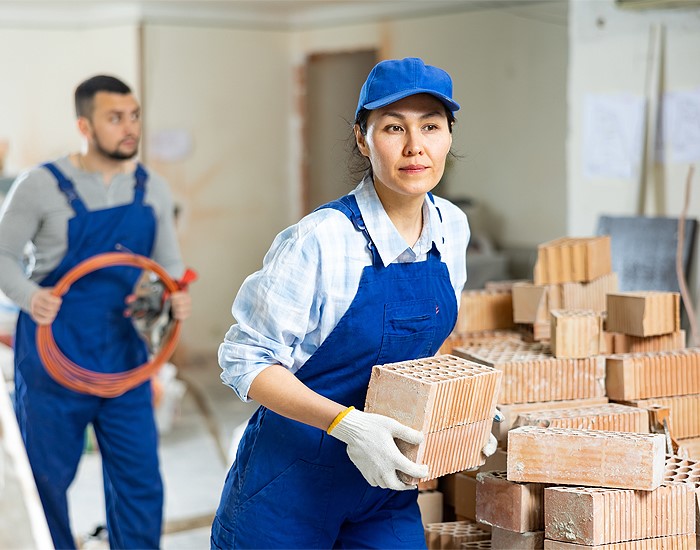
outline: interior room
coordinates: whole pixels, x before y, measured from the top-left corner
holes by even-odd
[[[697,0],[0,0],[0,204],[18,177],[40,164],[84,149],[73,106],[76,84],[95,74],[113,75],[128,83],[141,106],[142,134],[137,159],[167,182],[177,210],[176,235],[184,263],[198,274],[190,286],[191,316],[183,322],[173,354],[158,375],[165,390],[156,416],[165,499],[161,544],[166,549],[207,548],[224,481],[245,425],[258,404],[243,401],[221,380],[217,352],[234,319],[231,304],[246,279],[259,269],[275,237],[319,206],[352,191],[363,177],[350,169],[358,93],[369,72],[381,60],[418,57],[452,76],[454,99],[460,103],[444,174],[433,191],[467,214],[471,235],[466,255],[467,277],[455,331],[515,331],[528,324],[530,341],[547,344],[564,321],[550,310],[566,311],[565,303],[544,305],[516,283],[535,286],[594,280],[594,278],[557,279],[545,273],[544,244],[567,237],[589,248],[584,262],[595,263],[596,253],[609,265],[595,277],[617,272],[615,288],[609,291],[671,293],[673,325],[664,335],[685,331],[677,347],[634,348],[648,353],[699,347],[695,222],[700,217],[700,179],[693,169],[700,161],[700,3]],[[0,358],[5,386],[1,395],[0,546],[4,548],[54,547],[16,423],[12,426],[14,355],[12,347],[19,306],[0,295]],[[541,521],[511,529],[475,507],[479,491],[502,481],[459,474],[472,468],[458,467],[419,486],[422,496],[441,494],[438,505],[423,496],[421,510],[428,548],[463,548],[452,530],[444,547],[439,533],[469,523],[486,528],[491,545],[470,548],[566,548]],[[105,503],[99,445],[87,430],[80,467],[67,495],[73,534],[81,548],[106,548]],[[681,412],[669,403],[672,432],[662,413],[644,431],[675,440],[700,438],[700,400],[687,413],[698,433],[672,434]],[[634,245],[620,237],[599,244],[616,227],[615,219],[670,220],[665,229],[626,230]],[[513,441],[508,456],[500,439],[489,471],[507,470],[509,481],[544,486],[546,479],[511,479]],[[594,317],[595,351],[586,357],[611,355],[601,346],[606,321],[612,315],[610,298]],[[505,320],[479,325],[468,311],[499,317],[483,294],[498,293],[507,302]],[[603,360],[600,392],[590,406],[618,402],[604,373],[618,368]],[[521,398],[493,402],[505,412],[506,432],[514,426]],[[479,364],[478,352],[460,354],[474,339],[456,340],[446,353]],[[695,547],[695,528],[661,533],[650,529],[648,537],[689,537]],[[699,446],[686,446],[679,460],[700,461]],[[700,499],[700,477],[693,486],[694,511]],[[572,400],[577,397],[533,398],[528,401]],[[456,494],[471,494],[471,510]],[[576,539],[586,549],[602,541]],[[651,337],[618,329],[633,338]],[[641,396],[619,398],[628,405]]]

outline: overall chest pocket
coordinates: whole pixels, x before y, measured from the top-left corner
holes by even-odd
[[[437,311],[437,305],[435,299],[425,299],[416,301],[387,303],[384,309],[383,336],[377,364],[382,364],[421,358],[429,356],[435,339]]]

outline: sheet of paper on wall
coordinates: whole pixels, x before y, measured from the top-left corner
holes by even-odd
[[[675,163],[692,163],[700,161],[700,89],[695,90],[667,92],[664,96],[663,103],[663,139],[666,149],[668,162]]]
[[[626,94],[587,94],[584,99],[583,149],[582,153],[584,174],[586,178],[593,179],[598,178],[633,179],[639,172],[643,148],[643,126],[645,114],[645,101],[643,97]]]
[[[186,159],[191,153],[193,148],[193,139],[190,131],[183,129],[167,129],[155,131],[151,134],[148,141],[148,151],[149,155],[152,160],[167,162],[175,162]]]

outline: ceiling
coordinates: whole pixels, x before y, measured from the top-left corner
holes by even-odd
[[[253,27],[254,28],[288,30],[323,26],[377,21],[390,17],[410,17],[489,9],[504,9],[521,16],[540,19],[554,24],[567,25],[568,0],[0,0],[0,27],[81,27],[86,25],[131,23],[137,22],[206,24]]]

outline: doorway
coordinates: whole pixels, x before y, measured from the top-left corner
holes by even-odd
[[[356,52],[312,54],[306,61],[306,90],[304,106],[305,118],[304,124],[303,191],[302,206],[303,214],[307,214],[318,206],[347,194],[359,181],[349,173],[350,146],[354,143],[350,139],[353,120],[360,89],[370,71],[377,61],[377,51],[372,50]]]

